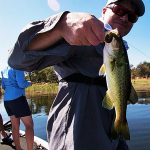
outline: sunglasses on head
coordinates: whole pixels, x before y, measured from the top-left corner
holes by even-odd
[[[110,8],[114,14],[115,13],[117,15],[122,17],[123,16],[127,14],[128,14],[128,19],[131,23],[135,23],[138,19],[138,16],[135,14],[137,13],[135,13],[120,5],[112,4],[109,5],[105,8]]]

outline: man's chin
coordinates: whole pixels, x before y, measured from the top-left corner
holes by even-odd
[[[125,28],[119,27],[115,27],[117,28],[120,35],[122,37],[128,34],[124,29]]]

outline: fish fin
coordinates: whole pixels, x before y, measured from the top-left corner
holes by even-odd
[[[113,104],[109,95],[108,91],[107,91],[102,103],[102,105],[105,109],[106,108],[110,110],[113,109]]]
[[[130,103],[135,104],[138,100],[138,96],[133,86],[131,84],[131,90],[129,98],[129,102],[132,102]]]
[[[106,74],[106,72],[105,65],[103,64],[100,69],[99,72],[99,76],[103,75],[104,77]]]
[[[123,139],[130,140],[130,134],[128,125],[127,121],[124,123],[122,123],[118,120],[119,121],[115,120],[114,125],[112,128],[112,139],[116,139],[121,136],[125,138]]]

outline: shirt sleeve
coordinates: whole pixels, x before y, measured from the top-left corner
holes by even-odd
[[[39,70],[51,65],[54,65],[58,63],[63,61],[63,60],[68,58],[71,53],[70,50],[70,45],[66,42],[62,40],[58,45],[58,43],[46,49],[38,51],[29,51],[27,48],[32,39],[39,34],[42,33],[52,30],[58,22],[65,12],[66,14],[67,12],[67,11],[52,16],[47,19],[46,20],[33,22],[28,25],[22,30],[14,47],[11,51],[11,53],[8,60],[8,64],[12,67],[16,69],[28,71],[30,72],[34,70]]]
[[[30,86],[31,86],[31,82],[26,80],[25,77],[24,72],[19,70],[15,70],[16,74],[15,72],[16,76],[16,79],[17,83],[20,88],[26,88]]]
[[[2,89],[6,90],[5,89],[5,85],[3,79],[3,72],[1,70],[2,80],[1,78],[1,83]]]

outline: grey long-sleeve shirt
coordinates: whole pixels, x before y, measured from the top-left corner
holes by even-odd
[[[103,108],[101,104],[107,88],[100,85],[94,85],[82,83],[72,82],[64,82],[59,84],[59,92],[55,99],[50,111],[47,123],[47,134],[49,145],[50,150],[115,150],[115,145],[109,137],[114,116],[114,110],[110,111]],[[72,46],[63,40],[48,48],[40,51],[28,51],[28,45],[34,37],[38,34],[43,33],[49,31],[54,28],[63,14],[64,13],[60,13],[45,20],[41,21],[34,22],[25,27],[22,32],[21,32],[9,58],[8,64],[14,68],[28,71],[39,70],[44,68],[48,66],[54,66],[55,71],[59,79],[63,78],[74,73],[81,73],[84,75],[91,77],[98,77],[99,69],[103,62],[103,44],[96,46]]]
[[[61,41],[58,45],[57,43],[53,46],[41,51],[28,51],[27,46],[36,35],[49,31],[54,28],[54,27],[57,23],[63,14],[64,13],[59,14],[51,17],[45,20],[39,21],[34,22],[26,26],[20,34],[16,43],[13,49],[8,62],[10,66],[12,66],[18,69],[29,71],[42,69],[50,65],[54,65],[56,71],[60,77],[64,77],[75,72],[79,72],[85,75],[93,77],[97,77],[99,72],[100,67],[103,62],[102,53],[103,55],[103,46],[105,45],[99,45],[95,47],[91,46],[72,46],[65,42],[66,41]]]

